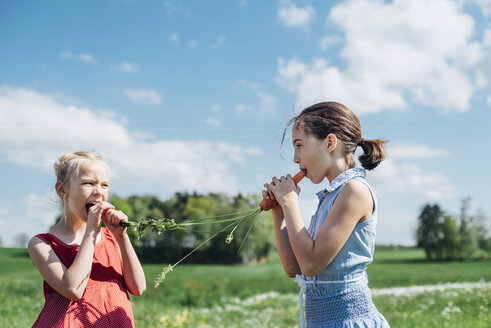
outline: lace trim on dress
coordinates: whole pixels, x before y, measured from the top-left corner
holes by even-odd
[[[347,170],[338,175],[325,189],[321,191],[317,194],[319,198],[323,198],[326,194],[334,191],[342,185],[346,183],[354,178],[358,177],[362,177],[364,178],[366,177],[366,173],[365,169],[361,168],[354,168]]]

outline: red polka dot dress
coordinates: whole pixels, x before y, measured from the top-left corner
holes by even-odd
[[[56,291],[44,280],[44,286],[45,304],[33,326],[34,327],[51,327],[62,328],[69,327],[112,328],[116,327],[121,328],[134,327],[132,308],[122,272],[122,263],[117,244],[110,231],[106,228],[101,228],[101,240],[96,244],[91,274],[82,298],[77,301],[67,299]],[[79,249],[79,245],[70,245],[65,243],[52,234],[47,233],[35,236],[42,240],[50,246],[67,268],[73,263]]]

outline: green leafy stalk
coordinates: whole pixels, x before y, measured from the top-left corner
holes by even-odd
[[[253,219],[251,224],[241,244],[238,253],[242,248],[246,239],[253,226],[255,221],[262,209],[256,209],[228,214],[191,220],[180,223],[176,223],[174,219],[163,218],[161,219],[148,219],[137,221],[120,221],[120,225],[127,227],[133,227],[138,233],[139,240],[143,235],[145,230],[150,227],[153,232],[161,233],[166,231],[181,230],[194,231],[191,227],[206,224],[218,224],[229,223],[224,227],[211,233],[212,235],[201,243],[177,262],[174,264],[165,266],[162,272],[155,278],[155,288],[165,280],[167,274],[173,270],[173,268],[179,264],[205,244],[219,234],[226,231],[230,231],[226,239],[226,243],[230,244],[234,238],[234,233],[238,226],[251,218]]]
[[[163,270],[156,278],[154,282],[156,288],[157,287],[158,287],[161,282],[163,282],[164,279],[165,281],[166,274],[172,271],[173,271],[173,266],[169,265],[166,265]]]

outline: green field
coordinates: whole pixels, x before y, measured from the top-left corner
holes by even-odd
[[[168,275],[163,284],[157,288],[153,288],[153,280],[162,269],[162,265],[143,265],[147,278],[147,290],[142,297],[132,297],[136,327],[299,327],[298,287],[293,281],[285,276],[278,259],[274,257],[270,262],[253,265],[181,265]],[[490,305],[491,301],[491,261],[462,261],[427,263],[422,251],[413,249],[398,250],[377,250],[374,263],[369,266],[368,274],[375,304],[388,320],[392,327],[491,327]],[[30,327],[43,306],[42,280],[30,260],[25,249],[0,249],[0,327]],[[457,282],[474,282],[465,287],[449,286],[445,289],[415,292],[410,288],[396,291],[393,287],[405,287],[421,285],[433,285]]]

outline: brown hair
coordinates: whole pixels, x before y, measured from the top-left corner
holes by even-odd
[[[344,143],[345,155],[345,159],[349,167],[355,167],[354,153],[358,145],[362,147],[364,154],[358,157],[362,167],[368,170],[373,169],[385,159],[386,155],[384,144],[388,141],[380,139],[363,139],[359,120],[351,110],[342,104],[335,102],[322,102],[311,106],[305,109],[299,114],[291,119],[288,123],[283,133],[282,144],[284,140],[286,129],[293,123],[294,128],[301,128],[308,135],[312,135],[321,140],[323,140],[331,133]]]

